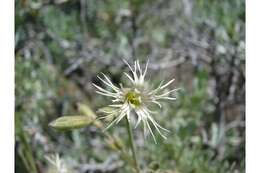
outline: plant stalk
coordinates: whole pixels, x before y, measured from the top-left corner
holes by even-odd
[[[135,145],[134,142],[132,130],[130,123],[126,115],[127,129],[129,137],[130,144],[131,146],[132,154],[134,162],[136,173],[140,173],[140,170],[137,158]]]

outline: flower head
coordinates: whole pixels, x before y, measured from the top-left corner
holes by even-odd
[[[56,155],[53,155],[49,157],[50,156],[45,156],[46,160],[54,167],[57,172],[58,173],[68,173],[68,170],[65,164],[61,158],[60,158],[58,154],[54,154]]]
[[[125,61],[131,72],[130,74],[124,72],[124,74],[129,80],[131,84],[127,87],[123,87],[121,83],[119,87],[114,85],[111,81],[106,75],[102,73],[102,77],[98,76],[98,78],[109,88],[107,89],[103,88],[95,84],[93,84],[97,89],[97,93],[112,99],[112,104],[108,106],[113,109],[104,109],[101,111],[107,115],[101,118],[115,117],[113,121],[105,128],[108,129],[113,125],[119,123],[125,116],[129,121],[133,119],[137,116],[137,118],[135,126],[136,128],[142,122],[144,129],[144,133],[147,134],[147,128],[150,133],[155,141],[156,143],[156,140],[150,124],[152,124],[157,131],[162,137],[166,139],[166,137],[162,134],[161,130],[168,132],[170,131],[164,128],[156,122],[152,115],[156,113],[149,108],[154,104],[162,108],[160,101],[165,100],[175,100],[176,98],[170,95],[178,90],[178,89],[167,90],[167,87],[175,80],[173,79],[165,83],[162,81],[155,89],[151,89],[149,83],[145,80],[145,76],[147,72],[148,64],[149,62],[146,63],[144,70],[141,67],[138,60],[134,62],[134,66],[133,68]],[[136,116],[132,116],[131,112],[133,112]]]

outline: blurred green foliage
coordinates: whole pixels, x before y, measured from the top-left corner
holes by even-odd
[[[109,74],[114,83],[126,82],[121,72],[127,69],[122,60],[126,59],[130,62],[137,58],[144,63],[149,56],[150,62],[148,78],[155,87],[162,79],[168,80],[174,77],[176,81],[173,87],[181,87],[177,101],[173,103],[165,103],[164,109],[158,110],[158,116],[154,117],[164,126],[172,131],[167,140],[163,140],[158,136],[158,145],[154,144],[152,139],[143,140],[141,128],[137,128],[134,132],[142,169],[148,172],[175,173],[231,173],[244,172],[245,166],[244,100],[245,64],[244,48],[245,42],[245,4],[244,0],[228,1],[200,0],[196,1],[188,0],[117,1],[73,0],[16,0],[15,30],[15,44],[16,62],[15,66],[16,122],[16,173],[23,173],[47,172],[49,165],[44,156],[51,153],[59,153],[66,162],[68,167],[78,172],[90,172],[89,166],[98,169],[91,172],[101,172],[98,167],[104,166],[103,172],[131,172],[131,168],[126,163],[120,164],[120,157],[127,160],[123,153],[128,151],[120,151],[115,144],[115,139],[109,137],[94,125],[89,126],[84,129],[59,133],[48,126],[49,122],[61,116],[83,113],[79,105],[85,104],[95,112],[101,107],[107,104],[107,100],[95,94],[91,82],[98,83],[96,76],[102,72]],[[107,132],[114,135],[121,141],[127,141],[127,136],[122,123]],[[112,157],[112,163],[119,163],[110,171],[104,163]]]

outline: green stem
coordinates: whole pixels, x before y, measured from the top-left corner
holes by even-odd
[[[127,128],[127,129],[129,137],[130,144],[131,146],[132,154],[134,162],[136,173],[140,173],[140,171],[137,159],[136,151],[134,143],[133,135],[130,123],[127,117],[126,116]]]

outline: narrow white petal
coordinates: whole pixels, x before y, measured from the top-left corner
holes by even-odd
[[[159,91],[161,87],[161,86],[163,83],[163,81],[161,81],[158,87],[147,94],[150,95],[151,95]]]
[[[130,121],[130,110],[131,112],[130,107],[127,111],[127,113],[126,113],[128,121]]]
[[[134,83],[137,84],[139,83],[139,79],[137,74],[135,70],[133,74],[134,78]]]
[[[137,60],[137,66],[139,71],[139,75],[142,75],[142,70],[140,66],[139,60]]]
[[[104,89],[105,88],[102,88],[93,83],[92,84],[92,85],[102,92],[109,94],[117,94],[115,93],[114,93]]]
[[[109,97],[117,98],[117,95],[109,94],[98,91],[95,92],[101,95],[103,95]]]
[[[178,89],[174,89],[160,95],[156,95],[159,97],[166,96],[171,93],[174,92],[175,92],[181,88],[176,88]]]
[[[142,119],[141,116],[138,116],[138,119],[136,124],[134,128],[136,128],[140,123]]]
[[[155,103],[157,105],[161,108],[162,108],[162,105],[157,101],[152,101],[152,103]]]
[[[115,98],[117,99],[113,99],[112,102],[115,103],[117,102],[121,102],[121,99],[119,98]]]
[[[118,119],[116,123],[117,125],[123,117],[126,117],[124,116],[128,114],[126,113],[130,110],[127,108],[125,108],[125,110],[124,108],[118,117]]]
[[[115,123],[117,119],[113,120],[103,131],[103,132],[107,130]]]
[[[123,60],[127,65],[131,71],[133,74],[134,72],[132,68],[126,60]]]
[[[101,74],[104,76],[108,83],[109,83],[114,86],[114,87],[119,89],[119,88],[115,86],[107,76],[103,73]]]
[[[56,163],[53,161],[54,160],[47,156],[45,157],[48,162],[49,162],[54,166],[56,166]]]
[[[157,144],[156,138],[155,137],[150,126],[148,121],[146,121],[147,126],[156,144]]]
[[[111,126],[117,122],[118,118],[118,117],[112,121],[103,131],[104,131],[108,130]]]
[[[123,106],[123,104],[112,104],[114,105],[110,105],[108,106],[118,108]]]
[[[153,125],[156,129],[159,134],[165,139],[167,139],[167,137],[163,135],[155,123],[151,121]]]
[[[158,127],[162,127],[147,113],[149,112],[145,112],[148,114],[147,116],[149,120],[150,120],[155,128],[161,136],[165,139],[167,139],[161,132]],[[163,127],[163,129],[164,129],[164,128]],[[165,130],[166,130],[166,129],[165,128]]]
[[[142,120],[144,132],[144,136],[146,140],[147,132],[147,126],[145,122],[146,122],[143,118]]]
[[[153,122],[153,124],[154,124],[163,130],[167,132],[171,132],[169,130],[164,128],[160,125],[150,116],[148,117],[151,122]]]
[[[143,109],[144,113],[148,116],[145,116],[154,124],[163,130],[167,132],[171,132],[170,131],[164,128],[156,122],[150,114],[149,111],[150,113],[149,109],[145,108]]]
[[[161,99],[172,100],[176,100],[176,98],[174,97],[160,97],[156,99]]]
[[[172,83],[175,79],[173,79],[171,80],[159,88],[162,89],[163,89]]]
[[[145,77],[147,70],[149,62],[149,60],[148,58],[145,68],[143,75],[142,73],[143,79]]]
[[[114,85],[111,83],[109,83],[103,79],[101,77],[97,76],[100,80],[108,86],[112,88],[113,90],[117,92],[120,91],[119,88],[118,88]]]
[[[118,118],[116,122],[117,125],[122,119],[123,118],[127,115],[126,112],[122,112]]]
[[[130,76],[130,75],[124,72],[124,73],[133,84],[134,82],[134,81]]]
[[[136,74],[137,68],[137,61],[134,61],[134,70]]]
[[[117,91],[120,91],[118,87],[115,86],[107,76],[103,73],[102,73],[105,78],[109,84],[113,87],[115,87],[113,88]]]
[[[146,116],[142,110],[143,109],[141,109],[135,110],[136,113],[138,117],[137,124],[136,122],[135,129],[137,127],[141,120],[147,119],[146,118]]]

